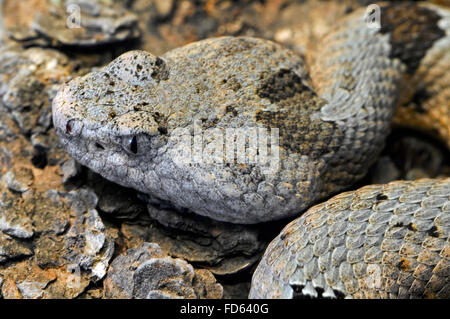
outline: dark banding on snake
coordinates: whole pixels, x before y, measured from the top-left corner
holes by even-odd
[[[438,26],[438,22],[442,17],[436,12],[413,2],[405,1],[401,2],[389,3],[381,7],[381,34],[390,34],[390,42],[392,49],[390,57],[400,59],[407,67],[408,74],[414,74],[426,53],[433,45],[437,41],[445,36],[445,31]]]

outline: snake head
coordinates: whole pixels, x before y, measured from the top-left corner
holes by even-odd
[[[52,106],[55,131],[69,154],[82,164],[90,167],[95,171],[105,175],[115,181],[120,178],[111,175],[107,172],[117,172],[118,166],[122,167],[119,171],[131,167],[136,167],[138,163],[151,161],[160,147],[165,144],[165,134],[167,130],[164,123],[164,115],[158,108],[161,104],[163,97],[156,88],[158,82],[167,77],[166,63],[161,59],[149,53],[142,51],[131,51],[124,54],[105,67],[73,80],[62,86],[54,100]]]
[[[61,88],[53,103],[53,118],[56,132],[69,154],[76,160],[109,180],[202,215],[224,221],[239,223],[255,223],[291,215],[301,209],[320,192],[314,190],[321,185],[310,181],[324,169],[323,155],[342,135],[337,129],[310,115],[320,110],[323,101],[314,91],[303,59],[298,54],[267,40],[245,37],[223,37],[205,40],[172,50],[159,57],[143,51],[131,51],[119,57],[103,68],[73,80]]]

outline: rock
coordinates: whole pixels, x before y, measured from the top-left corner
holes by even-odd
[[[400,170],[397,167],[390,157],[386,156],[381,156],[374,165],[370,172],[371,176],[372,176],[371,181],[375,184],[383,184],[400,178],[401,174]]]
[[[267,225],[252,226],[231,224],[218,222],[211,219],[186,212],[179,212],[174,207],[139,194],[135,191],[110,182],[89,170],[84,169],[66,185],[84,184],[93,189],[98,196],[98,202],[97,207],[103,216],[113,217],[116,221],[125,220],[117,229],[125,242],[125,249],[137,247],[145,241],[157,243],[163,250],[174,256],[202,266],[215,274],[225,275],[239,272],[247,269],[256,262],[261,255],[266,244],[283,225],[278,223]],[[154,204],[145,204],[150,201]]]
[[[80,74],[87,71],[75,60],[71,60],[65,55],[57,51],[49,49],[33,48],[24,50],[17,46],[9,44],[0,49],[0,127],[1,139],[5,139],[10,142],[20,134],[31,140],[33,148],[31,160],[34,166],[42,168],[49,164],[53,165],[68,155],[59,146],[59,142],[51,129],[52,125],[51,116],[51,103],[57,91],[62,83],[70,79],[73,75]],[[21,182],[10,175],[6,176],[10,181],[9,186],[18,191],[25,191],[29,185],[29,180]]]
[[[138,199],[138,193],[131,189],[126,188],[110,182],[106,180],[99,175],[92,172],[93,171],[88,170],[86,184],[94,190],[99,195],[98,208],[104,214],[115,218],[124,219],[132,219],[141,214],[145,213],[146,209],[145,204]]]
[[[248,299],[248,295],[250,290],[250,285],[251,287],[249,280],[239,282],[235,283],[232,282],[227,284],[223,283],[224,293],[224,299]]]
[[[29,219],[11,221],[7,220],[8,217],[6,213],[1,213],[0,222],[0,231],[6,234],[16,238],[27,239],[33,237],[33,230]],[[15,219],[18,217],[13,215]],[[13,223],[17,221],[19,223]]]
[[[117,256],[112,262],[108,271],[108,273],[104,281],[104,293],[106,298],[132,298],[134,295],[134,289],[133,274],[137,267],[145,261],[155,257],[162,257],[165,255],[157,244],[145,243],[137,248],[130,249],[124,254]]]
[[[12,45],[8,45],[0,50],[0,95],[2,103],[1,113],[5,113],[13,118],[20,128],[22,134],[39,133],[45,132],[51,125],[51,102],[57,91],[62,83],[70,79],[74,75],[78,73],[75,70],[79,68],[78,63],[69,60],[67,56],[54,50],[37,48],[32,48],[25,50]]]
[[[239,273],[248,269],[258,260],[266,244],[272,237],[273,233],[282,228],[283,224],[262,225],[258,227],[243,225],[238,225],[216,222],[210,219],[187,213],[180,213],[169,207],[164,208],[148,205],[150,218],[140,214],[135,220],[125,221],[119,228],[127,247],[135,247],[140,245],[145,241],[154,242],[171,255],[183,259],[207,269],[216,275],[227,275]]]
[[[83,189],[67,192],[51,190],[45,192],[29,191],[22,193],[13,193],[3,186],[0,191],[3,197],[1,213],[7,216],[0,219],[0,273],[6,278],[14,281],[20,295],[24,298],[72,298],[80,295],[91,282],[99,281],[104,277],[114,250],[114,243],[107,234],[105,227],[95,208],[97,201],[95,194],[87,189]]]
[[[217,283],[216,279],[212,273],[208,270],[204,269],[194,269],[195,275],[193,281],[193,288],[198,299],[220,299],[223,297],[224,289],[221,284]]]
[[[149,216],[163,226],[161,230],[165,235],[166,239],[161,238],[157,232],[150,232],[149,236],[151,240],[159,243],[162,247],[173,255],[200,264],[214,273],[222,275],[236,273],[245,269],[254,264],[259,258],[268,240],[262,233],[267,229],[261,225],[257,226],[242,225],[220,222],[188,212],[178,212],[173,207],[155,204],[147,204]]]
[[[19,240],[12,237],[6,234],[0,232],[0,264],[9,261],[19,259],[25,257],[31,256],[33,253],[30,244],[23,243]]]
[[[9,191],[4,191],[0,196],[0,231],[10,236],[20,239],[30,239],[34,234],[34,228],[30,216],[32,212],[30,205],[22,205],[21,195],[20,197]],[[5,183],[10,190],[17,191],[17,188],[11,188],[11,180],[15,174],[11,171],[8,171],[5,175]],[[33,180],[32,171],[23,168],[27,175],[32,177],[25,190],[28,190],[28,185],[32,184]]]
[[[174,0],[154,0],[153,2],[155,6],[158,13],[159,17],[164,18],[168,16],[172,11],[174,6]]]
[[[34,176],[31,170],[25,167],[22,167],[18,172],[10,171],[6,174],[3,177],[4,181],[9,189],[13,191],[20,192],[24,192],[28,190],[30,185],[33,183]]]
[[[95,208],[97,201],[94,193],[86,189],[76,189],[70,192],[63,190],[57,164],[68,159],[67,155],[61,148],[52,128],[50,106],[54,94],[59,85],[81,70],[76,60],[70,60],[63,54],[53,50],[36,48],[24,50],[14,46],[8,45],[0,49],[0,141],[0,219],[0,273],[3,277],[3,298],[73,298],[82,294],[90,283],[101,280],[104,276],[114,249],[114,242],[109,236]],[[42,278],[35,278],[39,273]]]
[[[65,258],[82,269],[89,272],[92,279],[97,281],[103,278],[114,250],[114,242],[107,238],[104,225],[95,208],[98,200],[94,192],[87,189],[81,189],[79,192],[73,191],[66,194],[60,194],[68,199],[69,205],[75,211],[76,215],[66,235],[66,246],[70,251],[66,254]]]
[[[23,281],[23,282],[17,284],[17,286],[23,298],[28,299],[36,299],[42,297],[44,290],[48,283],[44,283],[34,282]]]
[[[419,177],[435,177],[442,173],[446,157],[446,148],[438,143],[434,140],[418,133],[414,134],[400,131],[394,134],[387,142],[387,151],[390,153],[393,160],[402,173],[402,178],[415,179]],[[419,175],[414,176],[413,171],[418,170],[424,172]]]
[[[221,286],[215,282],[214,276],[206,270],[198,271],[194,271],[193,267],[185,261],[181,259],[175,259],[166,255],[157,244],[151,243],[144,243],[136,248],[127,250],[126,254],[117,256],[111,264],[108,274],[104,282],[104,292],[106,298],[134,298],[141,299],[145,298],[149,299],[162,298],[221,298],[223,293]]]
[[[134,297],[140,299],[163,299],[186,298],[191,299],[195,298],[195,292],[191,286],[194,275],[193,267],[183,260],[179,259],[174,259],[170,257],[164,257],[160,258],[153,258],[141,264],[135,271],[133,275],[134,289]]]
[[[70,159],[62,163],[61,167],[61,171],[63,174],[62,183],[66,183],[69,179],[76,176],[80,173],[81,169],[81,165],[73,159]]]
[[[401,179],[414,180],[421,178],[431,178],[448,175],[448,171],[450,166],[448,152],[446,146],[436,139],[419,132],[396,128],[389,136],[381,156],[369,171],[368,178],[361,184],[382,184]]]
[[[14,281],[10,279],[5,279],[2,286],[2,294],[4,299],[21,299],[22,297]]]
[[[79,187],[84,185],[93,190],[98,198],[97,201],[97,207],[102,215],[118,219],[125,219],[130,220],[135,218],[140,214],[144,214],[147,210],[145,203],[137,197],[140,195],[135,191],[110,182],[80,164],[73,159],[70,158],[60,163],[60,169],[63,175],[62,180],[66,187],[70,189]]]
[[[79,299],[101,299],[103,295],[103,290],[100,288],[92,288],[87,290],[83,293],[83,294],[79,296]]]
[[[74,46],[87,47],[120,42],[127,40],[137,39],[140,34],[137,24],[137,16],[128,10],[123,6],[122,1],[107,1],[96,0],[92,1],[78,0],[68,0],[57,3],[53,2],[47,3],[47,8],[37,12],[31,22],[25,25],[10,27],[8,30],[9,37],[26,45],[53,46],[59,47],[64,46]]]

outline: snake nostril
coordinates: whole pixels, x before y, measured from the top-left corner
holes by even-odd
[[[60,131],[67,136],[73,136],[71,137],[79,136],[82,132],[83,128],[83,124],[81,121],[74,119],[70,119],[66,121],[64,126],[60,125],[64,127],[61,127]]]
[[[95,147],[99,150],[104,150],[105,149],[104,146],[98,143],[95,143]]]
[[[66,124],[66,134],[70,134],[72,130],[72,126],[70,121],[69,120]]]

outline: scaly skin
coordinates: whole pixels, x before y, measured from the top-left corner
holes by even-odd
[[[250,294],[250,298],[337,298],[341,297],[354,298],[450,298],[450,178],[445,179],[425,179],[414,181],[397,181],[382,185],[370,185],[355,191],[342,193],[325,202],[311,208],[303,215],[286,226],[279,235],[269,245],[253,276]]]
[[[322,199],[344,189],[362,177],[381,151],[399,98],[413,75],[420,70],[422,61],[430,61],[449,50],[448,10],[435,6],[403,3],[381,4],[382,28],[378,29],[367,28],[363,10],[357,11],[339,23],[320,45],[310,75],[302,58],[289,50],[267,40],[229,37],[204,40],[170,51],[159,58],[147,52],[133,51],[126,53],[102,69],[70,82],[62,88],[53,103],[53,118],[56,131],[67,151],[77,160],[107,178],[124,186],[131,187],[177,206],[214,219],[235,223],[256,223],[297,215]],[[261,166],[250,162],[221,164],[207,162],[214,154],[204,153],[203,162],[191,164],[179,158],[184,148],[182,139],[194,135],[194,119],[199,119],[203,130],[215,128],[223,132],[228,128],[241,128],[248,132],[257,127],[279,129],[279,144],[280,168],[272,173],[264,173]],[[200,142],[204,149],[214,145],[215,139],[210,136]],[[449,106],[444,104],[444,115]],[[188,130],[179,134],[181,128]]]

